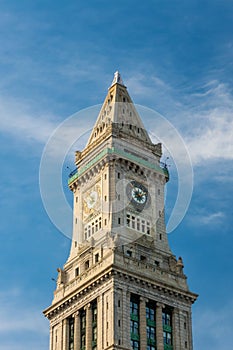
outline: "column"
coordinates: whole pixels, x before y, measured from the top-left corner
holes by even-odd
[[[192,315],[191,306],[187,314],[187,323],[188,345],[189,346],[188,349],[191,350],[193,349],[193,345],[192,332]]]
[[[74,315],[74,350],[80,350],[81,343],[80,340],[81,336],[80,331],[80,316],[79,311],[75,314]]]
[[[147,332],[146,315],[146,299],[142,297],[140,297],[139,315],[139,322],[140,340],[140,349],[146,349],[147,345]]]
[[[53,332],[53,328],[54,327],[50,326],[50,350],[53,350],[53,340],[54,336]]]
[[[92,310],[90,302],[86,307],[85,310],[86,308],[86,350],[91,350],[92,348]]]
[[[163,304],[159,303],[157,303],[156,306],[156,336],[157,350],[164,350],[163,333],[162,313]]]
[[[58,325],[56,326],[55,335],[55,342],[56,342],[55,346],[54,346],[56,350],[63,350],[63,321],[60,321]],[[56,336],[57,334],[57,338]]]
[[[130,348],[131,347],[130,342],[130,292],[126,291],[127,286],[126,286],[124,291],[123,289],[122,300],[122,319],[123,337],[123,344],[126,348]]]
[[[182,330],[181,327],[183,328],[183,323],[181,326],[180,318],[179,309],[175,308],[173,309],[172,318],[172,340],[173,348],[174,350],[182,348],[181,335]]]
[[[68,339],[69,335],[68,326],[68,319],[64,319],[63,321],[62,334],[63,332],[62,336],[63,340],[62,338],[62,345],[63,343],[62,348],[63,350],[67,350],[68,348]]]
[[[104,320],[105,322],[103,315],[104,317],[103,308],[103,296],[102,294],[98,297],[97,298],[97,325],[98,329],[97,336],[97,348],[98,350],[102,350],[104,346],[103,345],[103,334]]]

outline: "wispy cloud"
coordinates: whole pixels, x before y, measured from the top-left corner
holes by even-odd
[[[138,73],[133,75],[125,83],[135,95],[147,97],[152,101],[155,91],[159,91],[161,99],[160,103],[169,105],[168,118],[174,125],[178,129],[186,144],[192,160],[193,165],[199,165],[206,161],[222,159],[233,160],[233,97],[228,86],[216,80],[209,80],[197,89],[175,96],[173,88],[160,78],[155,75],[149,78],[145,75]],[[34,112],[31,107],[10,98],[0,97],[0,131],[9,133],[14,136],[26,141],[32,140],[40,143],[44,143],[58,126],[59,120],[51,115],[45,115],[42,113]],[[76,71],[77,76],[91,76],[92,69],[88,72],[80,70],[80,66],[64,67],[66,74],[71,69],[72,74]],[[73,128],[66,129],[67,137],[74,132]],[[94,66],[93,71],[96,70]]]
[[[153,75],[149,77],[146,75],[142,73],[135,73],[135,72],[131,74],[131,75],[127,80],[126,82],[125,82],[129,90],[129,92],[138,97],[148,99],[148,97],[150,98],[154,98],[158,96],[158,94],[164,93],[168,93],[169,89],[170,91],[170,86],[163,80],[157,76]],[[169,98],[169,96],[166,97]]]
[[[31,106],[18,102],[11,98],[6,98],[0,97],[0,131],[11,135],[20,139],[25,142],[31,141],[35,141],[40,143],[44,143],[48,138],[58,124],[58,120],[57,120],[52,116],[46,116],[32,110]]]
[[[199,233],[199,230],[195,230],[197,235],[203,233],[203,227],[205,227],[206,231],[204,232],[217,232],[218,234],[218,231],[212,229],[216,229],[216,227],[223,227],[224,224],[225,226],[226,220],[226,213],[223,211],[214,211],[216,210],[208,211],[203,209],[199,209],[195,211],[197,212],[190,212],[189,215],[188,219],[189,221],[189,225],[193,227],[202,227],[202,229]]]
[[[190,115],[188,119],[191,122],[190,129],[187,136],[185,136],[186,142],[192,158],[194,165],[198,165],[204,161],[221,159],[232,160],[233,156],[233,97],[227,85],[216,81],[210,81],[208,84],[204,85],[201,92],[192,94],[189,99],[190,105],[196,104],[190,108]]]
[[[193,127],[192,135],[186,138],[186,143],[188,148],[194,165],[198,165],[206,161],[215,159],[216,160],[220,159],[233,160],[233,123],[232,112],[228,111],[223,111],[215,109],[206,113],[202,116],[201,120],[197,118],[199,126]]]
[[[206,225],[216,225],[217,223],[221,223],[221,221],[225,218],[225,214],[223,212],[219,211],[217,212],[211,213],[204,216],[200,216],[199,219],[200,223]]]
[[[187,89],[175,91],[175,87],[170,86],[166,82],[159,78],[155,77],[150,78],[142,74],[136,73],[132,78],[128,79],[127,84],[135,95],[143,97],[148,101],[148,96],[151,100],[159,97],[159,109],[166,111],[164,117],[170,120],[179,131],[186,144],[194,166],[203,164],[203,162],[221,159],[232,160],[233,156],[233,96],[228,85],[216,80],[210,80],[205,82],[197,88],[195,87]]]

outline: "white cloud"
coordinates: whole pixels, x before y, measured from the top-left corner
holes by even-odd
[[[192,126],[192,135],[185,137],[187,146],[188,148],[194,165],[198,165],[204,161],[221,159],[232,160],[233,158],[233,110],[231,111],[216,108],[204,113],[202,116],[193,114],[193,120],[197,120],[197,124]]]
[[[134,95],[135,95],[139,96],[143,98],[153,97],[153,98],[162,92],[163,93],[167,93],[170,88],[165,81],[164,81],[155,75],[153,75],[148,78],[145,74],[140,73],[136,72],[138,73],[133,73],[129,79],[125,82],[127,86],[130,91],[128,91]],[[166,97],[169,98],[169,96]]]
[[[201,227],[205,226],[207,230],[212,230],[212,228],[214,228],[222,226],[226,221],[226,215],[227,214],[222,211],[217,211],[207,212],[203,209],[199,209],[201,210],[198,210],[194,213],[190,213],[189,216],[189,223],[192,227],[197,226]],[[195,231],[199,236],[199,234],[204,231],[199,231],[195,230]],[[212,231],[215,232],[219,232],[217,231]]]
[[[30,110],[29,106],[24,105],[12,99],[0,97],[0,130],[1,132],[10,134],[26,142],[32,140],[40,143],[44,143],[48,138],[57,125],[57,122],[54,117],[50,116],[44,116],[39,113],[35,113],[34,111]]]
[[[184,137],[194,165],[198,165],[209,160],[216,160],[220,159],[233,160],[233,97],[228,86],[215,80],[213,80],[203,86],[200,92],[192,94],[188,97],[188,106],[182,116],[182,119],[187,120]]]
[[[154,75],[148,79],[145,75],[137,73],[125,82],[135,95],[147,96],[149,99],[153,99],[154,92],[159,91],[162,103],[169,105],[170,112],[168,112],[169,119],[179,131],[186,144],[192,160],[193,165],[200,165],[207,161],[222,159],[233,160],[233,97],[228,86],[215,80],[211,80],[200,87],[198,92],[190,93],[184,96],[173,96],[173,89],[162,80]],[[25,141],[33,141],[41,143],[45,143],[58,125],[58,120],[52,116],[41,113],[35,112],[28,106],[12,99],[0,97],[0,131],[8,133]],[[71,127],[63,131],[68,137],[76,131]],[[82,128],[84,132],[86,131],[83,124]]]
[[[166,118],[178,129],[186,144],[194,166],[203,164],[203,162],[221,159],[233,160],[233,97],[229,87],[225,84],[216,80],[209,80],[199,87],[197,92],[193,86],[187,90],[178,90],[174,87],[170,86],[163,80],[155,76],[149,77],[139,73],[135,73],[125,82],[134,95],[141,96],[139,98],[153,101],[154,105],[158,103],[158,109],[163,110]],[[178,151],[177,157],[180,156]],[[162,127],[158,124],[158,128]]]
[[[219,223],[225,218],[225,214],[223,212],[219,211],[220,212],[217,212],[205,215],[206,216],[200,216],[199,218],[199,222],[206,225],[211,225]]]

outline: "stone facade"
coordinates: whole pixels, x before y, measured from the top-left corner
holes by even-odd
[[[160,167],[161,145],[152,143],[118,73],[116,73],[85,150],[76,152],[76,161],[77,171],[69,180],[69,186],[74,195],[74,228],[70,255],[64,267],[58,269],[57,286],[52,304],[43,312],[50,321],[50,350],[99,350],[116,349],[127,350],[131,349],[150,350],[192,350],[192,335],[191,306],[198,296],[189,291],[186,277],[183,272],[183,262],[181,258],[176,259],[169,248],[164,219],[164,187],[169,178],[168,169]]]

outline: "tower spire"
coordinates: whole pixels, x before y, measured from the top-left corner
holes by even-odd
[[[117,71],[114,73],[114,77],[111,85],[112,86],[117,83],[123,85],[124,87],[124,84],[120,74],[119,71]]]
[[[103,139],[103,135],[106,131],[108,127],[113,124],[117,124],[122,126],[122,128],[127,125],[132,127],[131,133],[133,134],[135,140],[146,142],[151,144],[150,138],[136,109],[119,72],[120,71],[116,71],[111,85],[108,90],[108,92],[98,116],[95,124],[87,144],[87,146],[91,145],[101,139]],[[138,130],[142,130],[139,134]]]

